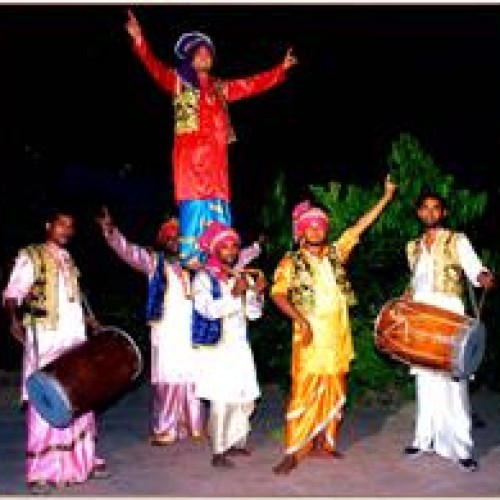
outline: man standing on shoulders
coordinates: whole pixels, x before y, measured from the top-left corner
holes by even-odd
[[[162,89],[172,95],[174,108],[175,131],[172,157],[175,198],[179,208],[181,238],[180,245],[180,254],[183,264],[193,269],[198,269],[206,257],[198,246],[198,238],[210,222],[215,220],[230,226],[231,222],[228,147],[235,139],[229,116],[228,104],[269,90],[285,80],[288,70],[298,62],[290,49],[282,60],[271,69],[246,78],[223,80],[211,75],[215,54],[214,44],[208,36],[196,31],[185,33],[179,38],[175,46],[176,63],[171,67],[157,59],[146,40],[140,25],[130,10],[126,29],[132,39],[134,52]]]

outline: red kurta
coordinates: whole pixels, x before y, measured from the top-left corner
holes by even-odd
[[[217,88],[217,79],[210,77],[201,81],[199,91],[192,91],[182,94],[185,89],[175,71],[158,60],[152,52],[143,38],[134,45],[135,51],[149,72],[164,90],[172,94],[180,102],[179,96],[184,95],[180,117],[183,123],[176,117],[176,129],[172,157],[174,176],[174,195],[177,202],[187,200],[220,199],[230,202],[230,189],[228,175],[228,139],[230,132],[230,124],[225,104],[263,92],[283,81],[286,72],[281,63],[272,69],[247,78],[220,81],[220,92]]]

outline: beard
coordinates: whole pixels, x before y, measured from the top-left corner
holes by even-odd
[[[421,225],[425,228],[423,229],[436,229],[442,226],[443,220],[441,219],[433,221],[421,221]]]

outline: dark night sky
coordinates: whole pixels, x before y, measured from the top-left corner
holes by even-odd
[[[382,180],[390,142],[401,132],[412,132],[447,171],[458,174],[462,184],[499,194],[492,177],[498,165],[500,140],[500,9],[493,5],[395,6],[322,4],[313,6],[285,5],[140,5],[134,9],[155,52],[166,61],[171,61],[173,43],[184,30],[202,29],[214,38],[217,50],[216,72],[222,76],[242,76],[267,68],[281,60],[288,45],[293,46],[300,62],[284,85],[258,97],[231,105],[232,118],[239,140],[230,150],[235,211],[240,224],[248,222],[262,198],[264,185],[280,167],[286,169],[294,196],[299,196],[307,184],[337,179],[368,184]],[[169,96],[163,94],[132,55],[125,27],[125,5],[47,6],[0,6],[1,107],[2,167],[5,191],[11,194],[21,186],[72,175],[73,183],[65,182],[66,189],[90,193],[112,204],[126,204],[131,216],[163,213],[171,204],[170,153],[172,142],[172,114]],[[20,164],[29,165],[29,175],[19,173]],[[9,233],[9,222],[1,233]]]

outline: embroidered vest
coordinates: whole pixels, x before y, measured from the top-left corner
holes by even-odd
[[[27,247],[22,250],[27,254],[32,262],[34,270],[34,282],[24,304],[26,312],[24,318],[24,322],[27,326],[33,321],[47,329],[56,329],[58,318],[58,268],[57,263],[46,248],[44,244],[35,244]],[[70,282],[66,284],[70,289],[70,293],[74,300],[80,301],[78,280],[79,272],[70,256],[69,278]]]
[[[291,286],[288,292],[288,299],[296,306],[306,310],[313,310],[315,305],[314,279],[312,267],[308,261],[303,251],[300,250],[292,252],[288,252],[288,256],[292,259],[293,267],[291,282]],[[346,272],[337,255],[335,245],[330,245],[327,256],[332,268],[335,280],[347,302],[349,306],[355,305],[357,301]]]
[[[437,235],[433,250],[434,254],[433,267],[433,291],[458,296],[462,296],[464,289],[464,278],[462,269],[458,257],[457,242],[463,235],[460,233],[449,230],[440,230]],[[424,243],[422,237],[408,243],[407,248],[407,256],[411,272],[414,273],[418,261],[421,255]]]
[[[200,90],[192,87],[183,83],[181,79],[177,77],[177,82],[176,89],[173,100],[174,113],[175,133],[180,134],[199,131],[199,118]],[[222,81],[217,78],[214,82],[215,91],[218,97],[222,102],[223,108],[227,118],[228,128],[228,134],[227,143],[235,142],[236,138],[230,119],[227,101],[224,95]]]
[[[218,343],[222,334],[222,318],[214,319],[207,318],[197,311],[193,305],[192,324],[192,344],[199,347],[204,346],[212,346]],[[216,300],[221,298],[221,290],[219,281],[211,274],[207,273],[210,279],[211,285],[211,290],[212,298]]]

